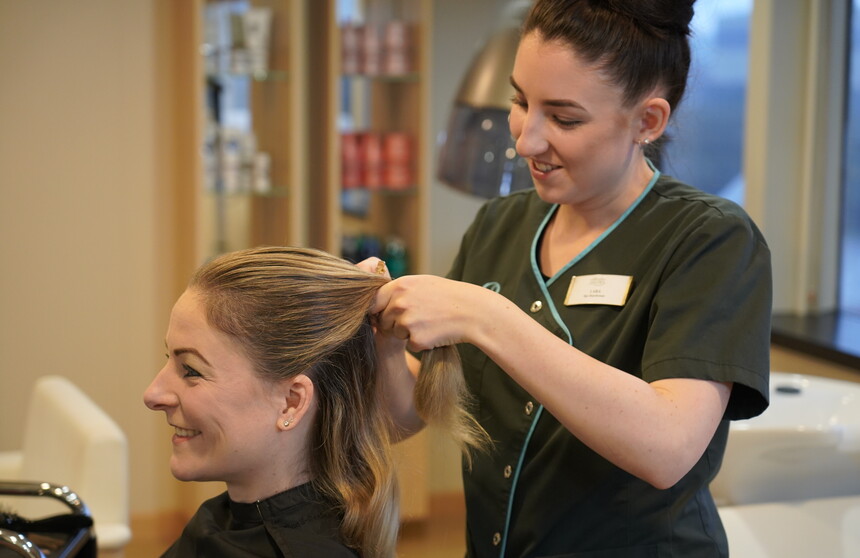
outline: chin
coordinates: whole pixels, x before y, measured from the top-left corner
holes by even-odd
[[[212,480],[208,478],[197,469],[171,459],[170,467],[171,473],[176,479],[184,482],[199,481],[203,481]]]
[[[544,202],[552,204],[565,204],[570,202],[565,196],[567,192],[560,190],[541,186],[535,183],[535,189],[538,196]]]

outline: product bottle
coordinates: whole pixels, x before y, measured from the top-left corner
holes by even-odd
[[[405,244],[399,237],[390,237],[387,242],[385,248],[384,258],[390,274],[393,279],[407,274],[408,270],[408,256]]]

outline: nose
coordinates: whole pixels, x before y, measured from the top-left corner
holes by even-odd
[[[529,109],[515,106],[511,111],[509,119],[509,125],[511,134],[515,141],[516,151],[520,156],[525,158],[537,156],[546,152],[550,146],[545,134],[545,123],[542,115]]]
[[[169,381],[169,362],[161,369],[143,394],[144,403],[150,409],[155,411],[166,410],[177,405],[178,401],[175,391],[170,388]]]

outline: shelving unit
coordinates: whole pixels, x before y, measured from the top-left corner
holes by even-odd
[[[195,0],[170,4],[177,25],[175,43],[177,49],[175,75],[177,141],[185,155],[175,173],[189,186],[176,194],[182,258],[177,261],[179,292],[195,267],[220,252],[263,244],[288,244],[315,247],[344,256],[344,236],[366,235],[382,239],[400,238],[407,252],[409,273],[425,273],[428,268],[427,232],[429,128],[429,35],[432,0]],[[273,11],[269,73],[247,76],[246,127],[256,137],[256,149],[271,156],[270,189],[264,192],[215,184],[200,155],[213,131],[206,121],[207,79],[230,80],[232,71],[208,72],[200,50],[205,41],[204,24],[207,7],[219,6],[226,12],[266,6]],[[412,139],[411,175],[415,178],[394,188],[359,186],[349,191],[367,197],[361,211],[343,207],[342,134],[348,131],[377,133],[406,132]],[[355,6],[363,21],[381,23],[396,19],[408,22],[413,34],[412,68],[396,75],[356,73],[343,74],[339,6]],[[408,521],[423,521],[429,512],[427,434],[421,433],[396,446],[401,491],[401,517]],[[192,512],[199,502],[223,490],[221,483],[194,483],[182,486],[183,500]]]
[[[207,99],[204,113],[203,136],[204,167],[199,204],[200,217],[198,250],[202,260],[225,251],[264,244],[305,244],[307,225],[306,191],[308,154],[306,144],[307,126],[306,49],[307,27],[305,3],[292,0],[206,0],[201,6],[200,20],[204,25],[201,50]],[[245,61],[237,69],[235,61],[236,20],[229,20],[257,8],[268,9],[271,15],[270,36],[266,50],[268,62],[264,70],[254,69]],[[265,154],[268,164],[257,165],[252,152]]]
[[[309,36],[313,37],[309,63],[311,68],[324,70],[309,73],[310,103],[313,125],[309,130],[311,153],[309,204],[311,217],[308,232],[310,245],[353,259],[374,255],[384,257],[393,273],[427,273],[429,266],[428,232],[429,184],[429,90],[429,45],[432,10],[431,0],[319,0],[308,5]],[[409,164],[413,180],[396,188],[349,178],[345,167],[344,134],[367,133],[384,135],[391,132],[406,133],[411,138],[413,155]],[[349,61],[344,64],[344,32],[350,33],[349,26],[384,26],[395,20],[407,24],[410,36],[411,49],[408,70],[390,73],[383,70],[369,72]],[[401,517],[408,521],[422,521],[429,513],[427,433],[423,432],[397,445],[398,470],[401,490]],[[408,259],[405,269],[400,270],[383,247],[392,237],[402,240]],[[379,239],[377,254],[353,250],[348,239],[360,236]],[[343,206],[352,196],[360,198],[358,204]]]
[[[428,267],[427,230],[428,187],[429,183],[428,146],[429,30],[432,7],[429,0],[355,0],[348,2],[328,0],[311,8],[312,36],[325,38],[315,51],[312,65],[328,70],[313,77],[312,90],[324,93],[317,99],[314,121],[321,124],[312,137],[313,159],[312,182],[315,186],[310,196],[313,219],[309,238],[313,245],[354,260],[373,255],[386,259],[394,274],[426,272]],[[410,180],[378,176],[369,180],[360,177],[373,174],[374,161],[385,157],[386,151],[398,153],[397,146],[405,137],[409,153],[404,160],[388,160],[383,168],[394,175],[400,164]],[[405,58],[399,51],[394,57],[385,46],[387,33],[405,38]],[[368,28],[377,32],[378,63],[370,63],[366,38]],[[400,266],[396,255],[385,249],[393,243],[406,249],[407,265]],[[388,140],[394,147],[374,156],[374,144],[385,144]]]

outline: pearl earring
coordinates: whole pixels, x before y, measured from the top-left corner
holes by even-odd
[[[292,421],[292,419],[287,419],[289,420],[284,420],[283,424],[284,428],[285,428],[289,427]]]

